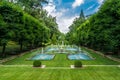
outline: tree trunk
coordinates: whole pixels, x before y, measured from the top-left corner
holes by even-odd
[[[118,52],[118,56],[120,56],[120,48],[119,46]]]
[[[30,49],[32,50],[34,47],[33,43],[30,44]]]
[[[3,45],[2,53],[2,57],[5,57],[6,56],[5,52],[6,48],[6,45]]]
[[[21,41],[20,43],[20,53],[22,51],[23,47],[23,43]]]

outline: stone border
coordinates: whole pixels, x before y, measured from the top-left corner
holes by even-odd
[[[109,55],[106,55],[106,57],[110,59],[115,61],[120,62],[120,59],[113,57]]]
[[[47,65],[42,65],[41,68],[45,68],[46,66]]]
[[[0,65],[0,67],[30,67],[36,69],[34,68],[47,69],[84,69],[88,67],[116,67],[120,68],[120,65],[83,65],[83,67],[79,68],[80,67],[77,68],[73,66],[75,65],[70,65],[70,67],[46,67],[46,65],[42,65],[41,67],[33,67],[33,65]]]
[[[70,65],[70,66],[73,70],[75,68],[74,65]]]
[[[24,52],[17,55],[12,56],[7,58],[5,58],[1,60],[0,59],[0,64],[1,64],[10,60],[12,60],[18,57],[20,57],[30,52],[34,52],[32,51],[39,49],[38,47],[37,49],[33,49],[29,51]]]
[[[120,59],[113,57],[109,55],[105,55],[102,53],[98,51],[96,51],[92,49],[85,47],[83,47],[89,50],[94,52],[95,53],[107,58],[114,61],[119,62],[120,62]]]
[[[1,64],[8,61],[16,58],[17,56],[18,58],[18,55],[14,55],[16,56],[13,56],[6,58],[2,60],[0,60],[0,64]]]
[[[83,65],[82,67],[75,67],[74,65],[70,65],[70,68],[73,69],[83,69]]]
[[[41,65],[41,67],[34,67],[33,65],[33,68],[45,68],[47,66],[45,65]]]

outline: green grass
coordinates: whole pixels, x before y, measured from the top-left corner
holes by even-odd
[[[71,70],[70,65],[74,64],[74,61],[72,60],[68,60],[66,54],[56,54],[55,58],[53,60],[47,61],[41,61],[43,62],[41,63],[46,65],[46,68],[43,69],[39,68],[35,68],[31,66],[33,63],[33,61],[27,61],[26,59],[31,57],[39,53],[40,52],[39,49],[34,52],[29,52],[26,54],[22,56],[16,58],[12,60],[2,64],[5,64],[1,66],[0,67],[0,80],[119,80],[120,78],[120,67],[114,66],[90,66],[84,67],[80,69],[72,69]],[[82,61],[83,64],[88,65],[111,65],[120,64],[120,63],[116,62],[101,56],[87,49],[84,49],[89,52],[89,56],[90,55],[95,58],[97,59],[93,60],[87,61]],[[22,65],[29,65],[27,66],[20,66]],[[53,67],[58,67],[57,69]],[[58,69],[59,67],[63,67],[59,69]],[[11,65],[13,66],[8,66]],[[65,66],[65,70],[64,68]],[[19,66],[16,66],[17,65]],[[52,67],[52,70],[51,68]]]
[[[120,63],[107,58],[95,53],[95,52],[92,51],[88,49],[84,48],[81,48],[86,51],[94,58],[96,59],[92,61],[87,61],[83,63],[90,64],[97,64],[110,65],[120,64]]]
[[[0,80],[119,80],[120,78],[120,68],[116,67],[86,67],[82,69],[44,69],[29,67],[0,67]]]
[[[4,63],[2,64],[7,64],[11,65],[18,64],[28,64],[26,65],[31,64],[32,64],[33,61],[28,61],[27,59],[39,53],[40,52],[38,48],[36,51],[28,52],[22,56],[18,56],[18,57],[14,59]]]
[[[90,55],[94,58],[95,58],[95,60],[83,61],[81,62],[85,65],[113,65],[120,64],[119,62],[116,62],[109,59],[105,57],[99,55],[89,50],[85,50],[88,51]],[[65,54],[56,54],[55,58],[53,60],[47,61],[42,61],[42,63],[48,66],[68,66],[72,64],[73,64],[74,60],[69,60],[67,59],[67,55]],[[25,55],[12,60],[5,63],[4,64],[14,65],[18,64],[16,65],[27,65],[25,64],[30,65],[34,62],[32,61],[30,61],[26,60],[26,59],[31,57],[39,53],[35,52],[33,52],[32,54],[31,52],[26,54]]]

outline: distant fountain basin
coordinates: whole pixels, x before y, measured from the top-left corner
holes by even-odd
[[[78,51],[78,49],[74,48],[67,48],[64,50],[71,51]]]
[[[43,47],[40,53],[42,54],[38,54],[34,56],[31,58],[29,59],[32,60],[51,60],[56,56],[54,55],[58,53],[61,54],[65,54],[63,53],[68,54],[69,54],[68,57],[69,60],[93,60],[93,58],[89,55],[90,54],[86,52],[80,49],[82,48],[75,46],[71,45],[73,46],[69,45],[64,45],[66,46],[60,45],[53,45],[46,47],[43,51]]]
[[[73,60],[92,60],[94,59],[89,56],[85,54],[81,53],[82,54],[72,54],[68,55],[68,59]]]
[[[68,59],[73,60],[91,60],[95,59],[86,52],[80,52],[76,54],[70,54],[68,55]]]
[[[45,47],[45,52],[48,53],[75,53],[79,51],[79,48],[75,47],[72,46],[72,48],[69,44],[68,47],[66,44],[65,46],[61,45],[53,45],[51,46],[50,46],[46,48]]]
[[[29,59],[30,60],[52,60],[55,56],[56,55],[46,54],[38,54]]]
[[[47,52],[55,51],[59,51],[59,49],[57,48],[50,48],[46,50],[48,51]]]

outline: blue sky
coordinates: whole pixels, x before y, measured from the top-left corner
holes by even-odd
[[[83,9],[85,16],[91,14],[92,14],[98,11],[98,9],[104,0],[49,0],[49,3],[43,6],[44,9],[48,11],[48,14],[54,16],[52,17],[56,17],[58,26],[60,31],[64,33],[68,32],[69,30],[69,28],[68,28],[72,23],[75,18],[79,17],[79,16],[81,9]]]

